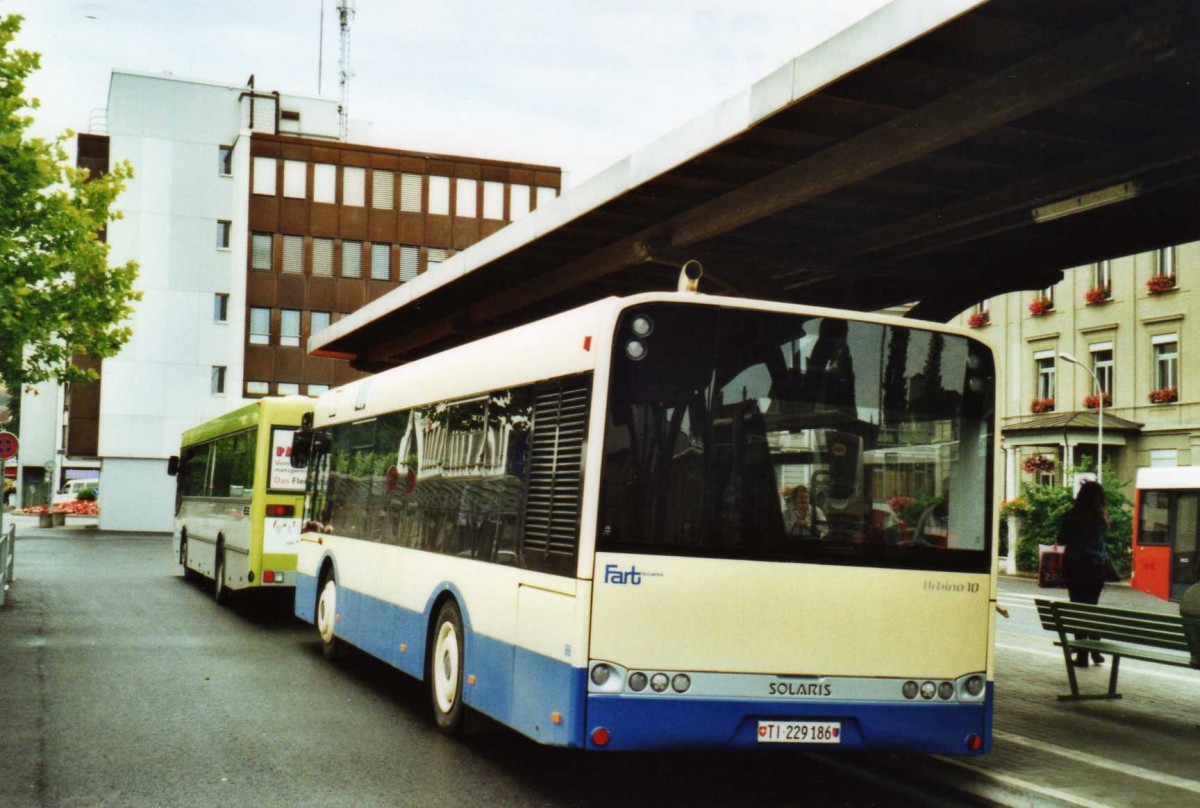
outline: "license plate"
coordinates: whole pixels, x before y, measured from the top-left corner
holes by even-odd
[[[840,744],[842,735],[840,722],[832,721],[758,721],[757,738],[758,743],[835,744]]]

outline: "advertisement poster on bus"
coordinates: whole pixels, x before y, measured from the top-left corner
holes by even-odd
[[[272,433],[272,441],[269,488],[276,491],[286,491],[303,492],[305,483],[305,470],[292,468],[290,458],[294,429],[280,428],[273,428]]]

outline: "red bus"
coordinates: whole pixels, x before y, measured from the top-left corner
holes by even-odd
[[[1133,540],[1133,588],[1164,599],[1178,600],[1190,586],[1200,581],[1200,554],[1197,549],[1200,536],[1200,466],[1139,469],[1136,482]]]

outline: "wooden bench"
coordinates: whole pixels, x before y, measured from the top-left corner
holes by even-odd
[[[1200,667],[1193,663],[1193,655],[1180,617],[1094,605],[1035,599],[1043,629],[1057,633],[1060,639],[1054,644],[1062,648],[1071,690],[1070,694],[1058,696],[1059,700],[1102,699],[1116,699],[1122,696],[1116,691],[1121,657],[1183,667]],[[1108,692],[1103,694],[1080,694],[1071,655],[1081,653],[1097,652],[1111,656],[1111,665]],[[1089,639],[1076,639],[1077,634],[1087,635]]]

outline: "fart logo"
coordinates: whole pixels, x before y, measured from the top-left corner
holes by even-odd
[[[643,573],[637,570],[635,565],[631,565],[628,570],[622,570],[615,564],[606,564],[604,571],[604,582],[620,585],[641,585],[643,576]]]

